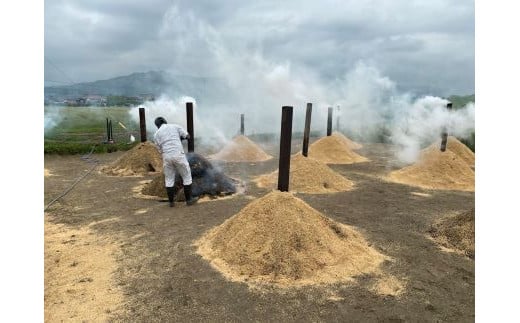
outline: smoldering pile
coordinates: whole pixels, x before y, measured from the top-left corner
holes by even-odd
[[[385,178],[390,181],[430,189],[456,190],[467,191],[475,191],[474,153],[454,137],[449,136],[447,143],[447,148],[443,153],[440,149],[440,140],[434,143],[421,151],[418,161],[414,164],[392,172]]]
[[[323,137],[309,146],[309,157],[312,157],[317,160],[327,164],[349,164],[369,161],[367,158],[356,153],[351,150],[361,148],[360,144],[354,142],[338,132],[334,132],[329,136]]]
[[[252,141],[247,137],[243,135],[238,135],[233,138],[224,148],[215,154],[208,157],[212,159],[230,162],[260,162],[269,160],[273,158],[272,156],[268,154],[260,148],[257,144]]]
[[[208,231],[195,243],[198,253],[226,277],[233,281],[242,281],[253,285],[271,284],[281,287],[299,286],[349,281],[360,275],[380,273],[380,264],[389,258],[380,253],[371,246],[358,231],[351,227],[334,221],[311,207],[302,200],[287,192],[274,191],[252,202],[222,224]]]
[[[329,193],[343,191],[348,191],[353,189],[354,183],[335,172],[325,164],[310,157],[306,157],[299,153],[292,156],[290,161],[289,190],[302,193]],[[269,174],[259,176],[253,180],[259,187],[263,188],[267,187],[271,188],[275,188],[278,180],[278,170]]]
[[[138,144],[116,160],[110,164],[102,167],[100,169],[103,173],[114,176],[142,176],[150,173],[161,172],[162,170],[162,159],[161,155],[154,144],[148,141],[143,143]]]
[[[362,148],[363,146],[359,143],[352,140],[338,131],[334,131],[331,135],[336,137],[344,142],[347,147],[352,150],[356,150]]]
[[[456,250],[463,253],[474,260],[475,254],[475,209],[473,208],[469,210],[443,219],[432,226],[429,232],[436,241],[444,247]]]
[[[231,178],[222,173],[219,169],[213,166],[207,159],[200,155],[195,153],[188,153],[186,156],[191,169],[192,179],[192,194],[195,196],[203,196],[216,197],[234,194],[239,190],[241,183],[237,180]],[[142,188],[142,194],[156,197],[167,198],[165,187],[164,172],[157,176],[149,183]],[[174,187],[176,188],[176,194],[175,199],[178,201],[184,201],[182,179],[179,174],[176,174]]]

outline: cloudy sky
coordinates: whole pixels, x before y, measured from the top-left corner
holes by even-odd
[[[474,1],[425,0],[317,1],[239,1],[181,0],[177,1],[155,0],[142,1],[128,0],[46,0],[44,6],[44,77],[46,85],[59,85],[103,79],[153,70],[165,70],[184,75],[207,76],[220,76],[237,61],[242,72],[247,72],[248,64],[290,67],[293,77],[305,75],[326,83],[340,78],[360,64],[376,69],[380,75],[392,80],[400,90],[421,95],[428,94],[442,96],[474,93],[475,73],[475,18]]]

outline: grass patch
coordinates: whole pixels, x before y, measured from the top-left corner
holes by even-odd
[[[138,142],[130,143],[130,136],[133,135],[136,139],[140,138],[140,128],[138,123],[134,121],[129,112],[131,110],[126,107],[67,107],[45,106],[45,115],[44,154],[84,154],[92,151],[95,153],[104,153],[130,149],[135,146]],[[107,144],[107,117],[112,123],[112,136],[115,142],[112,144]]]

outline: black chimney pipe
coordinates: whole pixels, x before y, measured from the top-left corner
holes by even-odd
[[[332,130],[332,118],[333,108],[331,107],[329,107],[328,110],[327,128],[327,136],[331,136]]]
[[[141,142],[143,143],[147,141],[146,131],[145,112],[145,108],[139,108],[140,127]]]
[[[243,135],[244,135],[245,131],[244,126],[244,114],[241,114],[241,119],[240,134]]]
[[[443,152],[445,151],[447,147],[448,131],[447,126],[444,126],[441,135],[441,145],[440,149],[442,153]],[[446,107],[449,110],[447,111],[451,111],[452,107],[452,102],[448,103]]]
[[[293,115],[293,106],[283,106],[282,109],[281,132],[280,141],[279,171],[278,178],[278,190],[286,193],[289,189],[290,156],[291,152],[292,121]]]
[[[188,140],[188,152],[194,152],[194,141],[195,137],[194,135],[193,114],[193,103],[191,102],[186,102],[186,106],[187,124],[187,132],[189,133],[190,137]]]
[[[310,131],[311,120],[312,110],[312,103],[307,103],[304,133],[303,142],[302,155],[306,157],[308,157],[308,150]]]

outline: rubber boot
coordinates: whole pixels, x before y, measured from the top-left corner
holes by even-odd
[[[168,195],[169,205],[170,207],[174,207],[174,201],[175,191],[174,187],[166,187],[167,195]]]
[[[191,184],[189,185],[184,185],[184,192],[186,200],[186,204],[189,206],[190,206],[196,203],[199,198],[197,197],[193,197],[192,194],[191,187],[192,189]]]

